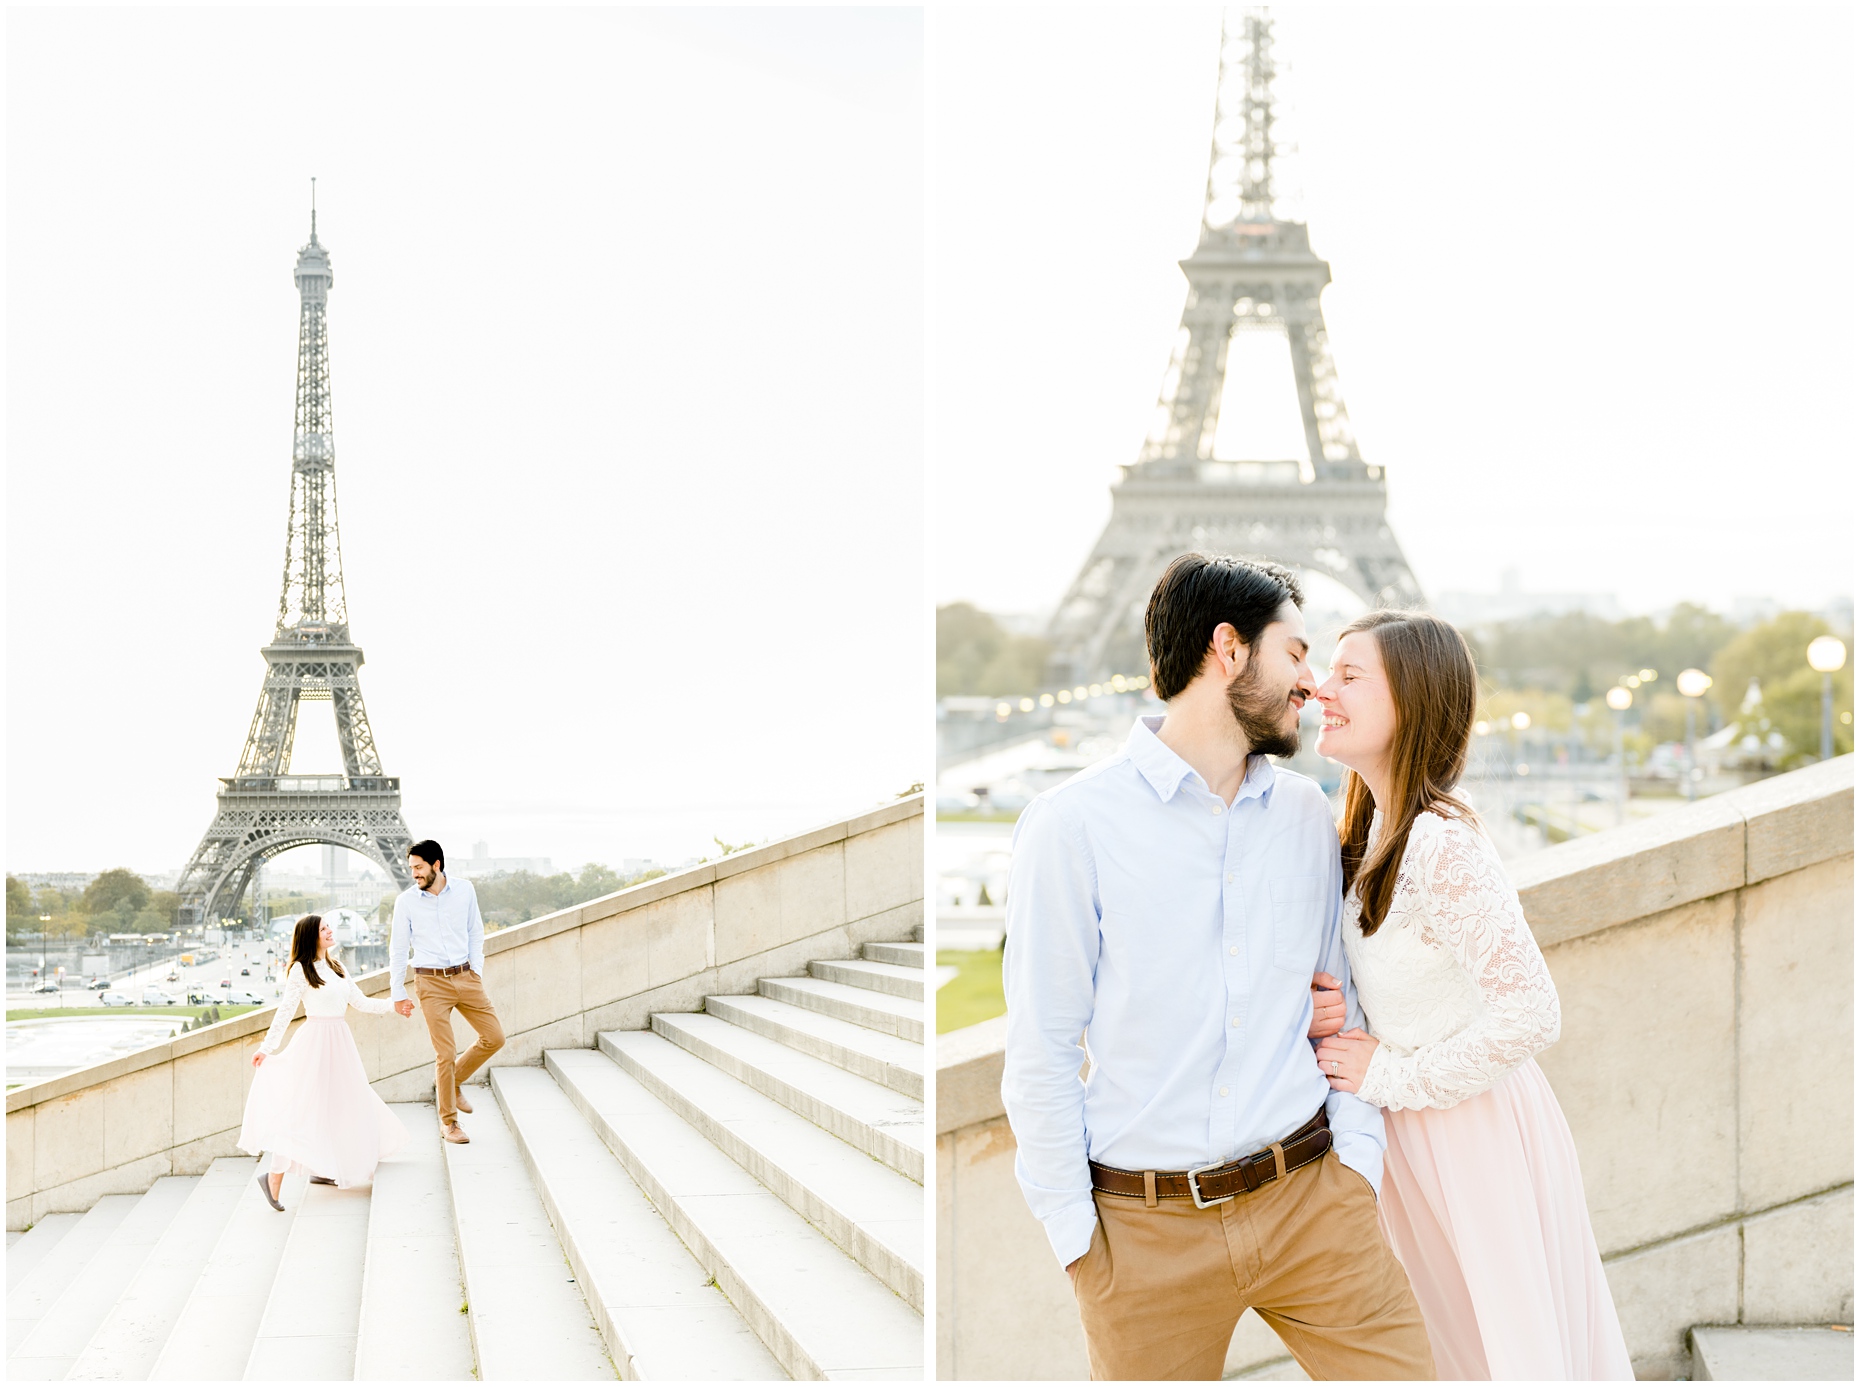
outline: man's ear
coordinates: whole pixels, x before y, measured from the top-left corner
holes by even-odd
[[[1250,652],[1232,624],[1224,622],[1217,625],[1212,634],[1207,658],[1214,662],[1214,666],[1222,672],[1225,684],[1245,669]]]

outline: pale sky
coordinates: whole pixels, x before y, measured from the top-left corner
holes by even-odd
[[[352,629],[366,652],[363,691],[386,771],[402,778],[407,823],[461,856],[480,838],[499,856],[552,856],[557,866],[714,852],[710,835],[758,840],[865,809],[926,777],[931,729],[923,558],[921,16],[909,10],[11,9],[7,12],[8,870],[180,867],[211,820],[218,777],[232,774],[257,698],[278,599],[287,513],[298,302],[291,269],[307,234],[310,177],[335,275],[329,318],[342,542]],[[335,767],[325,704],[308,706],[296,769]]]
[[[1315,249],[1333,268],[1323,303],[1343,391],[1365,459],[1388,469],[1391,522],[1425,590],[1494,590],[1510,565],[1528,590],[1614,592],[1630,611],[1759,595],[1812,607],[1853,591],[1855,311],[1855,15],[1849,8],[1322,5],[1280,6],[1277,54],[1288,61],[1298,159],[1291,166]],[[936,9],[928,29],[932,277],[930,398],[934,597],[1018,613],[1052,608],[1109,517],[1108,484],[1139,452],[1182,308],[1185,283],[1175,263],[1194,250],[1211,123],[1220,15],[1214,7],[994,8]]]

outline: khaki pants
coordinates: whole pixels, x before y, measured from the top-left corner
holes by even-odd
[[[1187,1200],[1163,1200],[1151,1208],[1141,1199],[1095,1194],[1099,1225],[1073,1279],[1095,1379],[1218,1379],[1239,1316],[1250,1306],[1272,1327],[1311,1379],[1432,1379],[1435,1369],[1422,1318],[1406,1276],[1380,1232],[1374,1193],[1367,1182],[1332,1153],[1248,1194],[1203,1210]]]
[[[435,1091],[441,1127],[452,1125],[457,1119],[456,1087],[465,1083],[504,1044],[504,1034],[479,976],[470,970],[450,975],[413,974],[412,984],[436,1054]],[[477,1034],[477,1040],[461,1055],[457,1056],[452,1011],[457,1010]]]

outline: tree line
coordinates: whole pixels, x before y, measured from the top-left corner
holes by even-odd
[[[125,933],[153,933],[171,931],[179,897],[172,891],[154,890],[140,875],[124,867],[102,872],[79,893],[65,894],[47,886],[35,891],[11,874],[6,877],[6,917],[9,942],[20,936],[37,937],[42,929],[47,937],[81,939],[100,934]]]

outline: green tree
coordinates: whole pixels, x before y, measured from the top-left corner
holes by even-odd
[[[85,888],[78,909],[89,915],[113,914],[121,918],[132,918],[150,901],[152,890],[141,877],[127,868],[116,868],[103,872]]]
[[[987,695],[1032,693],[1044,687],[1051,646],[1039,637],[1008,634],[993,617],[968,603],[954,603],[936,609],[937,663],[937,695]]]
[[[1823,619],[1806,612],[1786,612],[1733,638],[1715,655],[1708,669],[1714,681],[1709,694],[1725,720],[1753,723],[1748,732],[1759,732],[1756,723],[1765,718],[1789,745],[1780,763],[1786,769],[1818,758],[1820,741],[1822,676],[1807,665],[1807,646],[1818,636],[1830,633]],[[1853,725],[1840,723],[1838,713],[1853,710],[1852,660],[1833,676],[1835,710],[1834,749],[1837,755],[1853,751]],[[1752,679],[1757,683],[1761,702],[1747,716],[1742,712]]]
[[[6,878],[6,916],[10,927],[17,921],[37,921],[32,891],[22,882],[10,874]]]

